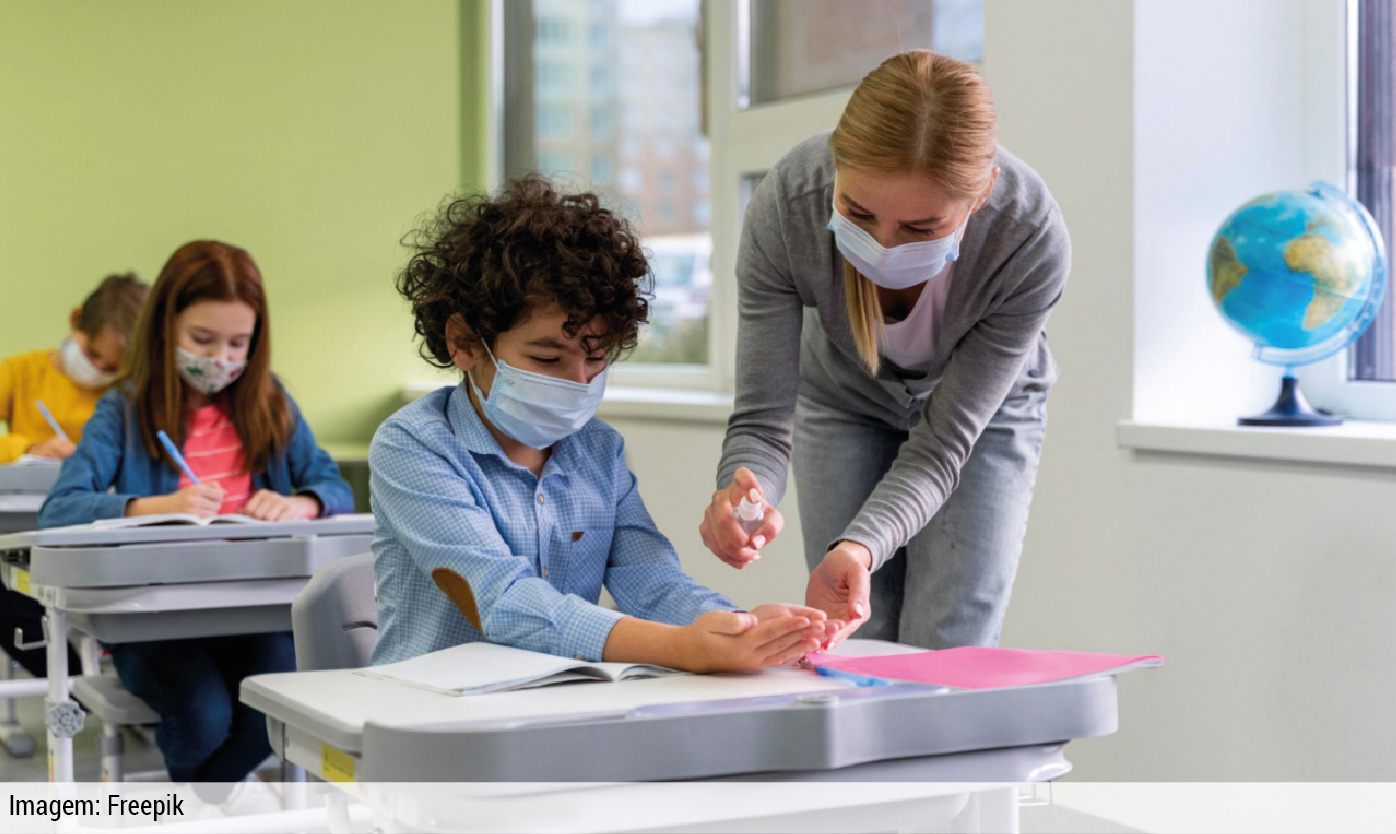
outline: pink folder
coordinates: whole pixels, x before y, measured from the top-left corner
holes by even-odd
[[[807,654],[805,660],[813,666],[827,666],[845,672],[872,677],[933,684],[963,689],[982,689],[1024,686],[1071,679],[1119,673],[1134,668],[1162,666],[1163,658],[1156,655],[1133,656],[1116,654],[975,647],[961,647],[944,650],[890,655],[852,657],[818,652]]]

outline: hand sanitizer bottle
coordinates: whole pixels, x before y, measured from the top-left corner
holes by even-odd
[[[759,493],[753,488],[747,496],[743,496],[735,511],[735,515],[742,530],[749,536],[759,529],[764,519],[764,510]]]

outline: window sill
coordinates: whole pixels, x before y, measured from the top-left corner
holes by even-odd
[[[1396,469],[1396,423],[1350,420],[1340,427],[1300,429],[1237,426],[1219,423],[1176,424],[1126,420],[1116,424],[1117,445],[1121,448],[1144,452],[1261,460],[1345,467]]]
[[[725,425],[732,411],[733,399],[732,395],[703,391],[615,386],[608,386],[597,415],[606,420],[638,420]],[[410,402],[447,384],[439,381],[408,382],[402,389],[403,403]]]
[[[613,386],[607,388],[598,415],[604,419],[643,420],[726,425],[733,408],[733,396],[714,392]]]

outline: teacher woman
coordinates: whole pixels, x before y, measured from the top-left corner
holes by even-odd
[[[910,51],[891,57],[863,79],[831,134],[816,135],[796,146],[763,179],[747,209],[738,258],[739,316],[735,408],[726,433],[714,496],[700,528],[705,544],[730,566],[745,567],[782,528],[778,505],[793,461],[806,559],[812,569],[805,602],[847,622],[836,641],[851,633],[931,648],[997,643],[1022,547],[1046,423],[1046,394],[1058,375],[1043,329],[1070,272],[1070,242],[1059,208],[1034,170],[996,144],[996,116],[988,87],[972,66],[928,51]],[[754,490],[765,506],[765,522],[748,537],[733,510]]]

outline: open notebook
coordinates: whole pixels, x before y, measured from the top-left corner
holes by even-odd
[[[98,529],[112,529],[179,524],[203,525],[220,524],[263,524],[268,522],[241,514],[224,514],[204,518],[188,513],[165,513],[147,515],[101,519],[92,522],[91,527]]]
[[[395,663],[356,670],[358,674],[453,695],[481,694],[536,687],[575,681],[615,681],[680,674],[680,671],[652,665],[598,662],[593,663],[483,642],[471,642]]]

